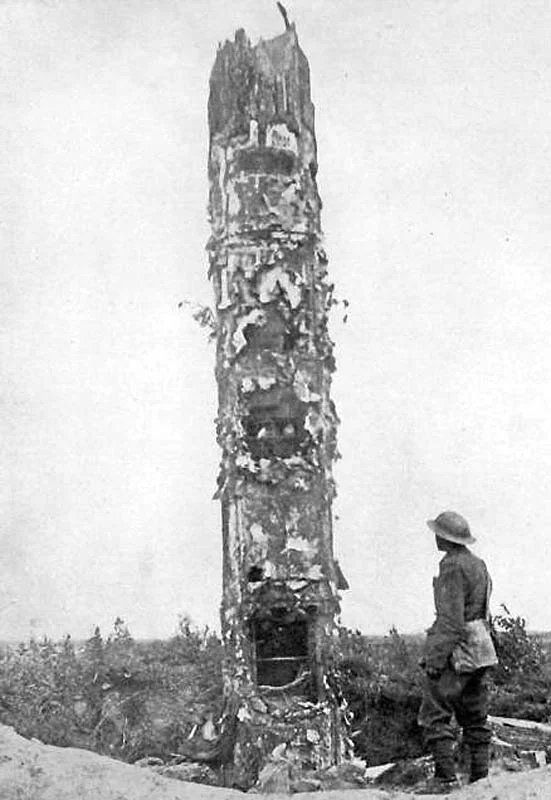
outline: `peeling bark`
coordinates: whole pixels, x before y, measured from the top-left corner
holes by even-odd
[[[334,367],[333,345],[328,332],[328,313],[333,300],[320,228],[321,203],[316,183],[317,159],[308,62],[300,48],[293,24],[280,37],[252,46],[243,30],[219,49],[210,79],[209,215],[213,233],[207,246],[217,309],[216,375],[219,395],[217,433],[222,455],[217,494],[222,504],[223,566],[222,631],[226,649],[224,677],[226,699],[239,718],[234,757],[234,781],[249,786],[275,746],[285,743],[300,761],[320,768],[340,762],[346,745],[339,707],[326,679],[341,588],[346,584],[333,555],[332,505],[335,489],[332,473],[338,418],[329,394]]]

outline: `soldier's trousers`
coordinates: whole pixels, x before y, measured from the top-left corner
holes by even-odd
[[[455,739],[451,723],[454,714],[459,725],[463,730],[464,743],[473,749],[478,745],[487,745],[491,739],[491,729],[487,721],[488,705],[488,696],[486,668],[467,674],[458,674],[448,667],[438,679],[426,678],[425,691],[418,718],[419,725],[423,728],[426,744],[432,746],[437,740]]]

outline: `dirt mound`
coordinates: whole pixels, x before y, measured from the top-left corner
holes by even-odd
[[[83,750],[72,748],[60,748],[25,739],[14,732],[11,728],[0,726],[0,797],[4,800],[227,800],[244,797],[240,792],[181,782],[162,777],[150,770],[127,764]]]
[[[241,792],[172,780],[158,775],[150,769],[126,764],[87,751],[70,748],[59,748],[24,739],[8,727],[0,726],[0,797],[4,800],[234,800],[245,797]],[[551,767],[547,767],[526,772],[497,775],[470,787],[464,787],[453,794],[453,798],[475,800],[546,800],[551,796]],[[297,800],[395,800],[411,800],[412,795],[406,792],[371,788],[360,790],[300,793],[293,796]]]

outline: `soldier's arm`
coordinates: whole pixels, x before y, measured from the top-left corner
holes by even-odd
[[[440,572],[435,595],[436,611],[436,620],[428,640],[425,661],[428,669],[443,670],[446,666],[449,658],[455,647],[461,640],[464,634],[464,588],[463,575],[459,565],[452,561],[443,561],[440,566]]]

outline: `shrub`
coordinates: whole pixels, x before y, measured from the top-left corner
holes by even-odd
[[[541,721],[547,721],[551,715],[551,663],[540,636],[527,632],[525,619],[519,616],[513,616],[506,606],[501,605],[502,613],[493,617],[494,640],[500,663],[492,672],[491,709],[494,714]]]
[[[502,606],[503,613],[493,616],[494,640],[499,659],[499,664],[494,671],[494,680],[496,684],[502,685],[512,681],[531,680],[535,677],[541,676],[545,665],[546,658],[541,639],[536,635],[528,633],[525,619],[519,616],[514,617],[503,603]]]
[[[340,658],[337,667],[339,690],[346,701],[352,715],[351,732],[356,755],[364,759],[370,765],[419,756],[423,751],[420,731],[417,724],[417,716],[422,694],[421,682],[422,674],[418,666],[420,654],[420,641],[412,637],[409,643],[393,628],[384,639],[370,639],[359,632],[341,629],[339,637]]]
[[[22,644],[15,650],[7,649],[0,661],[0,686],[2,697],[1,721],[15,727],[19,733],[30,738],[34,737],[49,743],[63,746],[81,742],[79,721],[74,706],[74,699],[78,694],[81,684],[80,669],[70,637],[56,644],[46,637],[41,641],[32,640],[27,644]]]

